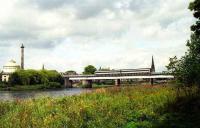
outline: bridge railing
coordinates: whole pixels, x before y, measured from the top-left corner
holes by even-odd
[[[147,72],[145,73],[122,73],[108,74],[101,74],[87,75],[63,75],[63,77],[68,77],[72,78],[79,77],[110,77],[125,76],[151,76],[151,73]]]

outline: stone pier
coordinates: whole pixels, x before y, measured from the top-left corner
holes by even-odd
[[[115,82],[115,86],[120,86],[120,79],[116,79]]]
[[[92,80],[82,80],[82,85],[83,85],[87,88],[92,88]]]
[[[154,79],[152,77],[150,80],[151,85],[153,86],[154,84]]]
[[[73,84],[72,80],[69,80],[69,78],[65,78],[64,81],[64,86],[67,88],[72,88],[72,84]]]

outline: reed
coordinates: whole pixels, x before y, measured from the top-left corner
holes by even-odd
[[[174,104],[176,104],[177,100],[180,99],[177,95],[177,90],[173,87],[153,86],[137,86],[131,87],[117,87],[96,89],[94,92],[82,94],[78,96],[69,96],[62,98],[53,98],[45,97],[40,99],[18,100],[12,102],[8,102],[10,101],[0,103],[0,128],[27,128],[31,127],[36,128],[91,128],[97,127],[104,128],[115,128],[119,127],[130,128],[137,128],[163,127],[168,120],[167,116],[172,114],[170,110],[173,109]],[[185,91],[181,91],[181,98],[185,97],[184,92]],[[179,126],[181,124],[175,124],[175,126]],[[194,88],[191,92],[195,92]],[[174,118],[169,118],[176,120],[175,116]]]

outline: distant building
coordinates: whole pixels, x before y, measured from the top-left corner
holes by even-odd
[[[2,77],[1,79],[3,80],[1,81],[8,82],[10,75],[17,70],[21,68],[20,67],[16,62],[17,61],[11,60],[8,62],[3,66]]]
[[[10,75],[16,71],[16,70],[20,69],[24,69],[24,48],[25,48],[23,44],[21,46],[21,66],[16,63],[16,62],[17,61],[11,60],[4,65],[3,68],[2,72],[0,72],[1,79],[0,80],[4,82],[8,82],[9,80]]]
[[[110,76],[116,76],[120,75],[131,76],[135,76],[133,75],[137,76],[142,75],[140,76],[144,75],[148,75],[147,76],[155,73],[155,68],[154,59],[152,55],[152,59],[151,66],[150,68],[145,68],[131,69],[127,69],[111,70],[109,68],[107,69],[100,68],[99,70],[95,72],[95,75],[100,76],[105,76],[103,77]]]
[[[77,73],[75,71],[71,70],[69,71],[67,71],[63,74],[70,75],[77,75]]]

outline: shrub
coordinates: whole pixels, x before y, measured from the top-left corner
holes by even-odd
[[[62,86],[60,83],[56,82],[49,82],[45,84],[46,89],[53,88],[61,88]]]

